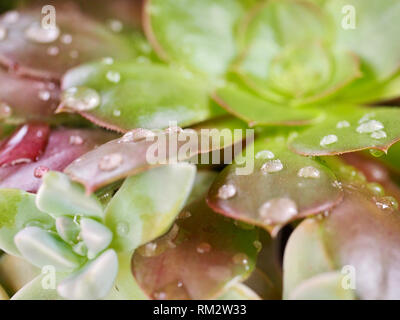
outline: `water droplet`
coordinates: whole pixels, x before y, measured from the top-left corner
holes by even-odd
[[[39,166],[34,169],[34,177],[38,178],[42,178],[44,174],[48,172],[50,169],[47,167],[43,166]]]
[[[300,177],[307,178],[312,178],[316,179],[320,177],[320,171],[316,168],[312,166],[302,167],[298,172],[298,176]]]
[[[332,182],[332,186],[335,188],[340,189],[342,189],[342,183],[340,181],[336,180]]]
[[[127,222],[121,221],[122,222],[118,222],[116,227],[116,231],[119,236],[125,236],[127,235],[129,231],[129,226]]]
[[[121,77],[119,72],[113,71],[108,71],[106,75],[107,80],[109,80],[111,82],[116,83],[120,82]]]
[[[83,143],[84,142],[82,137],[78,135],[71,135],[69,139],[69,143],[72,145],[82,145]]]
[[[108,65],[112,65],[114,63],[114,59],[111,57],[104,57],[101,61],[102,63]]]
[[[380,209],[384,211],[391,211],[398,210],[398,203],[396,199],[394,197],[390,196],[386,196],[376,199],[376,206]]]
[[[12,109],[8,104],[0,102],[0,120],[3,120],[10,117],[12,114]]]
[[[324,146],[332,144],[337,142],[338,140],[337,136],[333,134],[325,136],[321,139],[320,144],[323,148]]]
[[[51,93],[49,91],[45,90],[42,90],[38,92],[38,96],[40,100],[44,101],[48,101],[51,97]]]
[[[19,18],[19,13],[16,11],[8,11],[4,16],[2,20],[3,23],[8,24],[13,24],[17,22]]]
[[[65,34],[61,36],[61,42],[64,44],[71,44],[73,39],[72,37],[73,36],[69,34]]]
[[[99,166],[100,170],[105,171],[110,171],[114,170],[119,166],[120,166],[123,161],[123,158],[121,154],[119,153],[113,153],[108,155],[107,155],[102,158],[99,163]]]
[[[262,248],[262,243],[260,241],[256,240],[253,242],[253,246],[256,248],[257,252],[260,252]]]
[[[222,185],[218,190],[218,198],[225,200],[229,199],[235,196],[237,191],[236,190],[235,186],[231,184],[224,184],[226,185]]]
[[[374,195],[379,196],[384,196],[384,188],[378,183],[372,182],[367,184],[367,189],[371,191]]]
[[[358,123],[360,124],[369,120],[370,120],[370,118],[375,116],[375,113],[369,113],[365,114],[362,118],[359,119]]]
[[[119,141],[123,143],[136,142],[143,140],[149,137],[154,137],[155,135],[156,134],[152,131],[147,129],[140,128],[136,128],[138,129],[135,129],[126,133]]]
[[[385,131],[379,130],[378,131],[372,132],[370,136],[372,137],[370,138],[377,139],[383,139],[387,137],[387,135]]]
[[[375,157],[380,157],[384,155],[386,153],[382,151],[377,149],[369,149],[370,154]]]
[[[110,28],[113,32],[121,32],[123,29],[123,23],[121,21],[114,19],[110,19],[112,20],[109,20],[108,24]]]
[[[275,156],[274,153],[268,150],[262,150],[264,151],[259,151],[255,156],[256,159],[274,159]]]
[[[259,215],[262,220],[267,224],[277,224],[281,225],[292,219],[298,212],[296,203],[292,200],[288,198],[274,198],[264,203],[259,209]]]
[[[4,40],[5,38],[6,40],[7,34],[7,29],[5,27],[1,27],[0,25],[0,41]]]
[[[84,111],[91,110],[99,106],[101,98],[99,94],[93,89],[85,87],[73,87],[63,92],[62,98],[62,102],[65,107],[70,108],[77,111]]]
[[[232,258],[233,263],[237,265],[241,265],[246,267],[247,270],[249,262],[248,260],[248,256],[244,253],[236,253]]]
[[[367,120],[367,121],[362,123],[357,127],[356,131],[359,133],[369,133],[383,129],[384,127],[382,123],[376,120]]]
[[[339,121],[336,126],[336,128],[340,129],[343,128],[350,127],[350,123],[348,121],[344,120],[343,121]]]
[[[283,169],[283,165],[281,161],[278,159],[274,160],[271,160],[267,162],[262,165],[261,170],[264,174],[278,172],[282,170]]]
[[[72,59],[77,59],[79,56],[79,52],[76,50],[71,50],[69,54]]]
[[[211,250],[211,245],[209,243],[205,242],[201,243],[197,246],[196,251],[201,254],[210,252]]]
[[[151,257],[155,256],[159,254],[158,246],[157,243],[153,242],[150,242],[138,248],[137,250],[139,254],[145,257]]]
[[[42,27],[39,23],[35,22],[28,27],[25,32],[25,36],[30,40],[37,43],[51,43],[58,39],[60,32],[59,28],[56,26],[48,28],[42,28]]]
[[[47,54],[51,56],[57,56],[59,53],[59,48],[56,46],[50,46],[47,50]]]
[[[121,111],[117,109],[115,110],[113,110],[113,116],[117,117],[121,116]]]

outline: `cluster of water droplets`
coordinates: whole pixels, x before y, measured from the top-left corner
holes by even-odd
[[[64,91],[62,95],[62,102],[63,108],[70,109],[76,111],[88,111],[97,108],[101,102],[101,98],[99,94],[96,90],[90,88],[84,87],[73,87]]]

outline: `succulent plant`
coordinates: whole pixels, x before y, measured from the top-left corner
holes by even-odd
[[[397,0],[103,0],[100,5],[82,0],[54,1],[8,1],[0,6],[0,205],[0,299],[249,299],[400,299],[400,213],[398,209],[400,160],[400,45],[398,41],[400,6]],[[56,10],[56,24],[48,29],[41,25],[48,5]],[[156,161],[148,161],[151,153]]]

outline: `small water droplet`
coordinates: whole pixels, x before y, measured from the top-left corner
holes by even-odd
[[[320,171],[316,168],[312,166],[302,167],[298,172],[298,176],[300,177],[307,178],[312,178],[316,179],[320,177]]]
[[[69,34],[65,34],[61,36],[61,42],[64,44],[71,44],[73,39],[72,37],[73,36]]]
[[[125,236],[127,235],[129,231],[129,226],[127,222],[121,221],[122,222],[118,222],[116,227],[116,231],[119,236]]]
[[[100,160],[99,165],[100,170],[105,171],[110,171],[114,170],[122,164],[123,160],[123,158],[121,154],[119,153],[113,153],[105,156]]]
[[[84,111],[91,110],[99,106],[101,98],[100,97],[96,90],[85,87],[73,87],[63,92],[62,98],[62,102],[64,106],[72,109],[78,111]]]
[[[108,65],[112,65],[114,63],[114,59],[111,57],[104,57],[101,61],[103,64]]]
[[[69,143],[72,145],[82,145],[83,143],[84,142],[82,137],[78,135],[71,135],[69,139]]]
[[[149,137],[154,137],[155,135],[156,134],[152,131],[147,129],[140,128],[136,128],[138,129],[135,129],[126,133],[119,141],[123,143],[136,142],[143,140]]]
[[[340,189],[342,189],[342,183],[340,181],[336,180],[332,182],[332,186],[335,188]]]
[[[262,165],[261,170],[264,174],[273,173],[281,171],[283,169],[283,165],[281,161],[278,159],[274,160],[271,160],[267,162]]]
[[[344,120],[343,121],[339,121],[336,126],[336,128],[340,129],[343,128],[350,127],[350,123],[348,121]]]
[[[367,189],[371,191],[374,195],[379,196],[384,196],[384,192],[385,193],[383,186],[378,183],[372,182],[367,184]]]
[[[118,117],[122,116],[121,115],[121,111],[117,109],[113,110],[113,116]]]
[[[0,25],[0,41],[5,40],[7,36],[7,29],[5,27],[1,27]]]
[[[338,141],[338,137],[336,135],[332,134],[330,135],[325,136],[321,139],[320,144],[323,148],[324,146],[332,144],[337,142]]]
[[[264,203],[259,209],[259,215],[262,220],[267,224],[277,224],[281,225],[287,222],[297,215],[298,212],[296,203],[292,200],[288,198],[274,198]]]
[[[383,129],[384,127],[382,123],[376,120],[369,120],[367,121],[362,123],[357,127],[356,131],[359,133],[369,133],[377,131]]]
[[[50,169],[47,167],[43,166],[39,166],[34,169],[34,177],[38,178],[42,178],[44,174],[48,172]]]
[[[391,211],[398,210],[398,203],[396,199],[394,197],[390,196],[386,196],[376,199],[376,206],[380,209],[384,211]]]
[[[375,157],[380,157],[384,155],[386,153],[382,151],[377,149],[369,149],[370,154]]]
[[[226,185],[222,185],[218,190],[218,198],[225,200],[229,199],[235,196],[237,191],[236,190],[235,186],[231,184],[224,184]]]
[[[122,31],[123,29],[123,23],[120,21],[116,19],[113,19],[109,20],[108,24],[110,28],[113,32],[117,32],[117,33]]]
[[[260,252],[262,248],[262,243],[260,241],[256,240],[253,242],[253,246],[256,248],[257,252]]]
[[[196,251],[201,254],[207,253],[211,251],[211,245],[209,243],[205,242],[201,243],[197,246]]]
[[[3,17],[2,22],[6,24],[12,24],[16,23],[19,19],[19,13],[16,11],[8,11]]]
[[[47,50],[47,54],[51,56],[57,56],[59,53],[59,48],[56,46],[50,46]]]
[[[0,120],[3,120],[10,117],[12,114],[12,109],[8,104],[1,102],[0,103]]]
[[[275,156],[274,153],[268,150],[264,150],[257,152],[257,154],[255,156],[256,159],[265,159],[263,160],[270,159],[274,159]]]
[[[51,93],[49,91],[45,90],[42,90],[38,92],[38,96],[40,100],[44,101],[48,101],[51,97]]]
[[[121,77],[119,72],[113,71],[108,71],[106,74],[106,76],[107,80],[108,80],[113,83],[116,83],[120,82]]]
[[[370,118],[375,116],[375,113],[368,113],[366,114],[359,119],[358,123],[360,124],[369,120],[370,120]]]
[[[370,136],[372,137],[370,138],[377,139],[383,139],[387,137],[387,135],[385,131],[379,130],[378,131],[372,132]]]
[[[158,255],[158,247],[157,243],[153,242],[150,242],[138,248],[137,250],[139,254],[145,257],[152,257]]]
[[[249,265],[248,256],[244,253],[236,253],[232,258],[233,263],[237,265],[241,265],[246,267],[247,270],[249,268],[248,263]]]
[[[35,22],[36,23],[32,23],[26,30],[25,33],[26,38],[30,40],[31,41],[38,43],[51,43],[58,39],[60,32],[59,28],[56,26],[48,28],[43,28],[39,23]]]

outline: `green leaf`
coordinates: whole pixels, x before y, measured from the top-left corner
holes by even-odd
[[[126,180],[106,208],[106,225],[112,230],[114,237],[111,246],[119,251],[131,251],[140,245],[152,240],[160,236],[166,232],[183,206],[190,193],[195,177],[196,167],[186,163],[181,163],[153,169],[131,177]]]
[[[400,116],[400,110],[393,108],[386,108],[382,107],[372,108],[361,108],[351,105],[327,108],[326,118],[318,124],[304,131],[291,141],[290,148],[297,153],[304,155],[331,155],[357,151],[367,149],[376,149],[386,152],[392,144],[400,139],[400,128],[398,125],[398,119]]]
[[[230,288],[222,295],[217,299],[222,300],[261,300],[261,298],[253,291],[248,287],[245,285],[241,283],[237,283]]]
[[[335,175],[325,166],[315,159],[299,156],[286,149],[286,139],[282,138],[269,139],[261,138],[256,141],[254,146],[247,147],[245,151],[245,157],[237,159],[236,163],[226,167],[217,178],[210,189],[207,200],[209,205],[216,211],[226,216],[265,228],[275,236],[282,226],[291,221],[327,210],[341,201],[343,195],[341,189],[334,186]]]
[[[248,92],[233,84],[228,84],[228,85],[217,90],[213,97],[214,97],[215,101],[230,113],[239,118],[247,122],[250,126],[261,125],[283,125],[292,126],[308,124],[317,118],[318,114],[315,110],[295,109],[262,99]]]
[[[254,268],[257,251],[253,243],[257,238],[258,233],[256,229],[244,229],[234,224],[232,220],[223,217],[210,210],[203,199],[185,208],[168,234],[137,249],[132,257],[132,271],[138,283],[149,298],[162,300],[167,299],[212,299],[218,297],[235,283],[245,279],[250,275]]]
[[[400,44],[396,40],[400,30],[400,25],[396,22],[400,14],[400,3],[395,0],[380,1],[370,0],[329,0],[325,6],[325,10],[332,15],[337,33],[337,46],[345,50],[351,51],[358,55],[373,71],[378,80],[385,80],[399,70],[400,52]],[[356,23],[352,29],[351,19]]]
[[[37,208],[35,204],[35,195],[16,189],[0,189],[0,249],[10,254],[20,256],[19,250],[17,248],[14,243],[14,237],[19,231],[27,226],[32,225],[42,226],[44,228],[48,230],[54,229],[54,222],[53,218],[39,210]]]
[[[224,73],[237,53],[237,47],[235,39],[235,30],[240,19],[244,14],[246,9],[257,1],[235,0],[204,0],[200,1],[190,0],[147,0],[145,6],[144,25],[146,34],[154,49],[163,60],[180,63],[198,71],[213,75],[220,75]]]
[[[128,63],[116,62],[111,65],[100,62],[84,65],[71,70],[63,77],[62,86],[64,92],[59,112],[64,111],[78,112],[96,124],[111,129],[124,132],[137,128],[158,129],[169,127],[170,122],[176,122],[180,126],[188,126],[205,120],[220,113],[209,101],[207,84],[202,80],[189,73],[177,68],[173,69],[163,65]],[[90,107],[82,105],[87,95],[88,88],[99,101]]]
[[[50,171],[43,176],[43,182],[38,192],[36,199],[37,207],[46,212],[55,218],[66,215],[67,216],[72,216],[79,215],[101,219],[102,219],[104,215],[102,206],[98,199],[93,195],[90,196],[86,195],[83,187],[77,183],[71,181],[65,174],[57,172]]]

